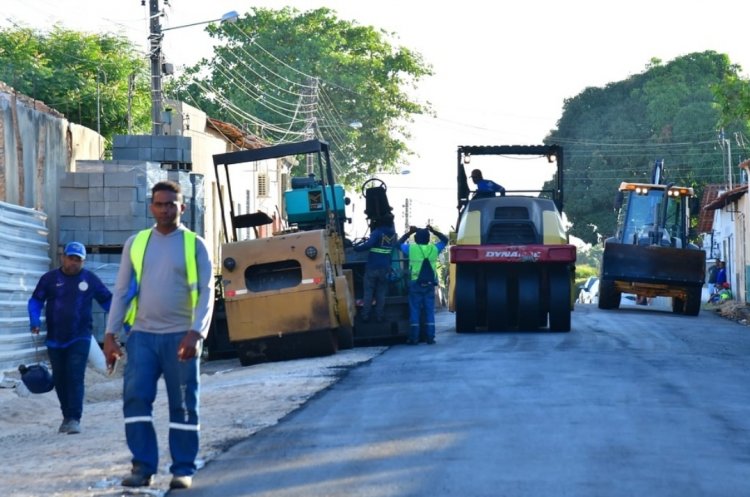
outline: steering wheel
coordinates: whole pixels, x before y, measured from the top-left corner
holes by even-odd
[[[363,196],[367,188],[379,187],[383,188],[383,190],[387,191],[387,187],[384,181],[383,181],[378,178],[371,178],[363,183],[361,189]],[[372,182],[373,186],[369,186]]]

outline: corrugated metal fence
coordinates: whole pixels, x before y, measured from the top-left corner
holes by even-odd
[[[46,348],[43,343],[44,332],[38,338],[38,352],[29,329],[27,302],[39,279],[50,267],[47,221],[47,215],[39,211],[11,204],[0,202],[0,371],[6,371],[17,368],[19,364],[33,362],[42,358],[46,360]]]

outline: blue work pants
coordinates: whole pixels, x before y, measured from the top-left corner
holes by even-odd
[[[156,396],[158,380],[163,375],[165,381],[169,408],[169,446],[172,462],[170,473],[179,476],[192,476],[197,470],[195,462],[199,445],[199,358],[180,362],[177,356],[178,347],[186,332],[163,334],[133,331],[129,335],[126,342],[127,358],[124,374],[123,408],[127,443],[132,455],[133,469],[146,474],[156,474],[158,469],[158,447],[153,421],[152,407]]]
[[[84,395],[84,380],[90,348],[90,340],[79,338],[64,348],[48,347],[47,351],[52,369],[53,381],[64,419],[80,421],[82,415]]]
[[[420,334],[420,319],[423,311],[424,313],[425,333],[428,340],[434,339],[435,335],[435,287],[431,284],[424,285],[415,281],[411,281],[409,288],[410,327],[409,334],[409,340],[418,341]]]

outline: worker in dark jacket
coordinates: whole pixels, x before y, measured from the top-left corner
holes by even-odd
[[[373,220],[370,226],[372,230],[370,237],[353,247],[355,251],[369,251],[365,269],[363,287],[363,306],[361,318],[364,322],[370,321],[373,297],[375,301],[375,321],[384,322],[385,300],[389,283],[388,276],[391,269],[393,250],[396,246],[397,237],[393,223],[393,216],[389,215],[378,221]]]
[[[724,261],[718,260],[716,264],[717,264],[717,269],[715,283],[715,291],[718,292],[725,288],[725,283],[727,283],[726,265]]]
[[[448,237],[428,225],[426,228],[419,229],[413,226],[399,240],[402,252],[409,258],[410,283],[409,288],[410,328],[407,344],[416,345],[419,340],[421,315],[424,310],[427,344],[435,344],[435,287],[437,283],[437,264],[438,256],[448,243]],[[438,238],[437,242],[431,243],[430,232]],[[408,238],[414,233],[414,243],[407,243]]]
[[[92,306],[94,299],[106,312],[110,309],[112,294],[95,273],[85,269],[86,250],[83,244],[74,241],[67,244],[63,250],[61,267],[46,273],[41,277],[28,303],[28,309],[31,334],[40,334],[42,312],[44,308],[47,328],[46,341],[48,355],[52,368],[53,380],[63,417],[63,421],[59,428],[59,433],[76,434],[81,432],[80,423],[83,411],[85,384],[85,372],[93,338]]]

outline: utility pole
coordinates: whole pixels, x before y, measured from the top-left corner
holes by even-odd
[[[102,158],[101,142],[102,144],[101,135],[101,100],[100,96],[101,92],[100,85],[100,81],[101,69],[97,67],[97,96],[96,100],[97,106],[97,133],[99,136],[98,140],[99,148],[98,158],[100,161],[103,157]]]
[[[727,156],[726,160],[727,168],[728,190],[732,190],[733,185],[732,176],[731,150],[731,143],[729,139],[725,137],[724,129],[722,128],[720,131],[720,144],[722,149],[726,151]]]
[[[408,231],[410,226],[411,203],[410,199],[406,198],[404,202],[404,210],[405,226],[405,230]]]
[[[309,81],[308,88],[306,88],[304,99],[304,108],[306,108],[308,114],[305,135],[306,140],[311,140],[315,138],[316,130],[316,120],[317,92],[318,78],[310,78]],[[306,158],[306,172],[308,176],[314,174],[314,158],[313,154],[308,154]]]
[[[161,42],[163,36],[160,21],[160,13],[158,0],[150,0],[149,5],[150,32],[149,36],[150,48],[151,76],[152,116],[152,135],[162,135],[162,71],[162,59]]]
[[[731,150],[731,143],[729,139],[725,139],[726,148],[727,156],[728,172],[729,186],[729,190],[732,190],[733,186],[733,176]]]
[[[179,26],[170,26],[163,29],[159,21],[162,14],[159,8],[159,0],[149,0],[149,13],[150,29],[149,40],[150,44],[152,115],[152,135],[163,135],[163,114],[162,73],[171,74],[171,64],[163,64],[162,47],[163,32],[176,29],[205,24],[218,21],[222,23],[236,21],[239,16],[236,11],[227,12],[221,18],[205,21],[201,21]],[[169,5],[169,0],[165,0],[165,4]]]
[[[131,73],[128,78],[128,102],[127,109],[128,107],[127,116],[127,134],[130,135],[132,134],[133,119],[132,116],[132,108],[133,100],[135,89],[135,73]]]

